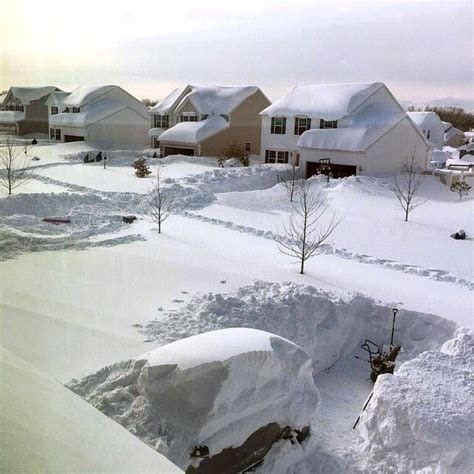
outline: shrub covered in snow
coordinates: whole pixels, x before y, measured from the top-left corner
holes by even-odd
[[[474,472],[474,391],[474,343],[472,333],[460,329],[454,339],[444,344],[440,352],[424,352],[414,359],[404,364],[394,375],[384,375],[379,377],[375,386],[373,397],[361,418],[359,433],[363,441],[357,448],[360,459],[358,465],[361,472],[441,472],[460,473]]]
[[[211,458],[226,448],[240,446],[256,431],[272,423],[300,431],[310,425],[313,414],[318,407],[320,398],[312,378],[312,365],[309,356],[298,346],[277,336],[261,331],[242,328],[234,328],[202,334],[165,345],[136,359],[107,367],[81,381],[71,381],[69,387],[147,443],[184,468],[192,463],[190,456],[196,446],[205,446]]]

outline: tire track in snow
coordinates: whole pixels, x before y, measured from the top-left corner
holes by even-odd
[[[389,259],[380,258],[336,248],[328,244],[323,244],[320,248],[320,253],[335,256],[347,260],[352,260],[359,263],[375,265],[393,270],[428,278],[432,280],[443,282],[453,283],[471,290],[474,288],[474,282],[464,278],[455,276],[444,270],[434,269],[425,269],[416,265],[405,264]],[[207,217],[200,214],[187,211],[181,211],[180,214],[185,217],[199,220],[203,222],[224,227],[228,229],[271,240],[276,241],[279,236],[276,232],[254,228],[254,227],[242,225],[220,219]]]

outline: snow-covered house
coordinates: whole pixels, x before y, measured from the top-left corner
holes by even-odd
[[[407,114],[423,134],[425,138],[435,145],[436,149],[441,150],[443,146],[444,138],[444,125],[437,113],[430,111],[414,111],[412,112],[407,112]]]
[[[451,123],[443,121],[444,129],[444,145],[456,148],[464,145],[467,140],[465,135],[463,131],[453,126]]]
[[[379,82],[366,83],[322,84],[296,87],[287,95],[281,98],[261,112],[262,120],[262,134],[261,153],[267,163],[286,163],[291,158],[300,163],[307,177],[319,172],[321,160],[330,160],[332,174],[335,178],[349,175],[364,174],[392,173],[399,168],[406,156],[414,153],[416,162],[423,168],[427,167],[433,145],[427,142],[424,137],[385,85]]]
[[[250,86],[243,87],[199,86],[187,85],[186,87],[175,90],[150,110],[151,118],[151,128],[149,134],[152,139],[152,146],[160,149],[162,157],[172,154],[181,154],[195,156],[216,156],[225,148],[230,145],[239,145],[248,153],[259,153],[260,147],[260,129],[261,125],[259,112],[271,103],[258,87]]]
[[[119,144],[146,145],[149,122],[148,109],[143,103],[121,88],[114,85],[80,87],[69,93],[60,92],[52,93],[47,102],[49,113],[49,128],[50,138],[61,142],[84,141],[103,141],[113,144]]]
[[[54,91],[61,90],[54,86],[32,87],[20,87],[12,86],[3,98],[0,109],[0,132],[4,133],[20,135],[37,134],[48,134],[48,112],[46,102],[50,94]]]

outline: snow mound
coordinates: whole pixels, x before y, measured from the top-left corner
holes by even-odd
[[[154,340],[162,344],[212,330],[233,327],[255,328],[281,336],[299,345],[312,357],[315,374],[331,366],[342,357],[353,353],[366,337],[385,344],[381,337],[389,338],[392,320],[390,308],[379,304],[366,296],[356,295],[345,300],[315,287],[286,282],[282,284],[258,281],[227,294],[215,294],[211,293],[194,296],[188,304],[175,311],[166,312],[162,318],[150,322],[142,329],[148,340]],[[453,335],[455,324],[437,316],[411,311],[401,310],[397,317],[395,340],[401,342],[405,351],[400,357],[410,358],[423,351],[437,349]]]
[[[48,376],[5,349],[0,348],[0,369],[2,385],[0,398],[2,406],[0,413],[0,471],[6,473],[63,473],[67,472],[88,473],[124,472],[131,473],[140,473],[151,472],[172,474],[182,472],[168,460],[152,450],[121,427],[106,417]]]
[[[378,378],[373,397],[361,418],[359,432],[363,442],[358,448],[360,459],[358,466],[361,472],[438,472],[460,473],[474,472],[474,391],[474,343],[472,333],[465,331],[457,331],[455,339],[444,344],[442,352],[424,352],[414,359],[406,363],[393,375],[384,375]]]
[[[229,447],[242,445],[248,437],[262,427],[272,423],[297,429],[310,425],[312,417],[320,402],[320,397],[312,378],[312,366],[310,358],[301,348],[287,340],[262,331],[242,328],[233,328],[203,334],[178,341],[154,350],[136,359],[109,366],[81,381],[74,380],[68,385],[71,389],[184,469],[191,464],[190,454],[195,446],[207,445],[211,457]]]

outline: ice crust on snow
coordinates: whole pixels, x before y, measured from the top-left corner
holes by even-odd
[[[68,386],[74,391],[150,445],[184,469],[191,463],[189,456],[195,445],[207,445],[211,456],[230,446],[239,446],[255,431],[271,422],[298,429],[308,425],[320,402],[319,393],[313,383],[311,359],[301,348],[287,340],[266,332],[244,328],[232,328],[206,333],[163,346],[136,359],[107,367],[81,381],[72,381]]]
[[[369,97],[384,85],[380,82],[362,83],[320,84],[301,86],[295,87],[290,93],[274,102],[274,103],[262,111],[260,115],[279,116],[305,116],[315,118],[321,118],[327,120],[337,120],[350,114]]]
[[[359,457],[357,467],[360,472],[382,472],[465,473],[474,471],[474,391],[474,344],[472,332],[460,329],[455,333],[455,338],[445,343],[440,352],[425,352],[407,362],[393,375],[383,375],[377,380],[373,397],[361,418],[359,433],[363,442],[355,447]]]
[[[142,329],[147,338],[162,344],[208,331],[231,327],[248,327],[270,332],[298,344],[312,357],[315,374],[330,367],[343,356],[352,353],[365,338],[380,339],[381,334],[389,336],[391,328],[391,310],[360,294],[345,300],[311,286],[289,283],[281,284],[259,281],[226,294],[204,294],[193,297],[189,303],[174,311],[166,313],[162,318],[150,322]],[[404,357],[413,356],[425,350],[438,349],[454,332],[456,324],[435,316],[402,309],[397,317],[396,338],[403,336]]]

